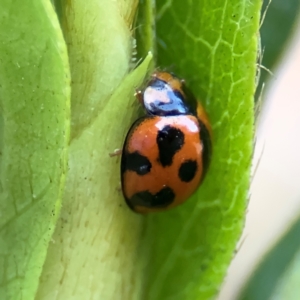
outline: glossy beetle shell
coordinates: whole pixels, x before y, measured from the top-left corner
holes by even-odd
[[[128,205],[135,211],[139,213],[147,213],[169,209],[182,203],[192,195],[200,184],[208,167],[211,153],[211,131],[207,116],[203,108],[186,88],[183,82],[173,75],[165,72],[159,72],[154,74],[139,98],[146,111],[147,115],[139,119],[133,124],[128,133],[123,148],[121,163],[121,178],[123,195]]]

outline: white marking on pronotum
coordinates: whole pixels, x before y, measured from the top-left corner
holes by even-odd
[[[159,121],[156,123],[156,127],[160,130],[162,130],[167,124],[171,126],[174,125],[175,129],[178,125],[185,126],[188,131],[191,132],[195,133],[199,132],[199,128],[197,124],[194,120],[192,120],[189,118],[182,118],[182,116],[169,116],[171,117],[166,117]],[[166,118],[168,122],[166,124]]]

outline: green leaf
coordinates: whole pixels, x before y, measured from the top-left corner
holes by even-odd
[[[253,274],[244,288],[239,297],[239,299],[263,300],[272,299],[298,299],[299,297],[300,251],[300,241],[299,237],[300,233],[300,219],[298,219],[271,250],[266,255]]]
[[[37,289],[39,279],[49,243],[51,238],[60,209],[62,192],[66,172],[67,152],[67,145],[69,137],[70,117],[70,75],[66,48],[56,15],[50,2],[34,0],[30,2],[19,0],[13,1],[3,0],[1,4],[0,17],[0,153],[0,279],[0,299],[33,299]]]
[[[197,96],[201,99],[209,114],[213,128],[213,141],[214,149],[211,167],[203,186],[187,203],[172,211],[147,217],[134,214],[129,210],[117,189],[119,181],[119,158],[110,158],[109,153],[120,147],[131,122],[138,116],[138,104],[133,98],[134,89],[142,83],[151,60],[151,54],[140,67],[127,76],[131,66],[130,62],[132,46],[131,33],[132,21],[137,1],[88,1],[57,1],[56,6],[61,5],[59,11],[61,24],[67,44],[72,77],[72,129],[68,164],[69,168],[61,216],[55,230],[40,280],[37,299],[52,298],[72,299],[95,298],[118,299],[121,294],[123,299],[206,299],[214,296],[224,276],[243,226],[249,180],[249,173],[253,143],[253,97],[255,85],[256,58],[260,0],[234,0],[225,2],[204,0],[183,2],[178,0],[159,2],[157,14],[158,65],[162,67],[174,66],[174,71],[185,79]],[[146,27],[148,48],[152,47],[150,29]],[[149,14],[148,27],[153,18]]]
[[[133,43],[131,30],[133,18],[135,14],[138,0],[130,0],[126,2],[105,0],[100,1],[94,0],[88,2],[81,0],[71,2],[60,0],[56,0],[56,6],[61,15],[61,23],[65,39],[67,44],[71,68],[72,86],[72,119],[71,138],[78,137],[86,127],[90,126],[101,110],[104,108],[112,94],[128,73],[132,66],[130,63]]]
[[[78,1],[64,4],[61,22],[68,47],[72,78],[72,136],[69,153],[69,170],[67,179],[61,216],[53,237],[53,244],[50,245],[40,282],[37,299],[51,298],[76,299],[119,299],[121,294],[123,299],[138,299],[143,280],[135,280],[139,269],[139,262],[136,261],[144,217],[132,213],[125,203],[121,193],[118,189],[120,185],[120,157],[108,157],[116,148],[120,148],[130,125],[137,116],[139,105],[134,96],[135,89],[142,84],[152,58],[150,54],[138,68],[128,75],[130,67],[132,44],[130,27],[137,1],[108,1],[99,1]]]
[[[138,107],[137,101],[133,99],[134,89],[142,83],[152,57],[150,53],[141,66],[128,75],[110,99],[106,107],[102,110],[88,129],[82,132],[81,136],[73,141],[70,146],[69,170],[66,186],[64,205],[59,223],[53,237],[54,243],[50,246],[47,259],[44,267],[37,299],[44,299],[47,295],[52,299],[56,294],[65,299],[101,298],[116,299],[122,294],[122,299],[137,299],[143,281],[134,279],[140,264],[136,261],[137,251],[140,240],[143,218],[131,212],[127,207],[118,188],[120,160],[116,158],[110,158],[109,153],[119,146],[130,123],[136,118]],[[121,115],[122,110],[127,113]],[[111,121],[118,119],[118,123]],[[127,286],[125,291],[123,285]]]
[[[156,59],[156,43],[155,38],[156,34],[155,29],[155,6],[153,0],[140,0],[139,8],[137,14],[137,25],[135,35],[136,39],[137,49],[136,49],[138,57],[145,57],[150,50],[153,54],[154,58]],[[157,62],[153,61],[153,65]]]
[[[274,300],[278,299],[279,300],[281,299],[298,300],[300,289],[299,290],[300,270],[300,249],[298,245],[297,251],[298,252],[293,255],[292,262],[288,265],[287,266],[285,271],[282,275],[273,293],[271,298]],[[297,237],[299,237],[299,233],[298,231]]]
[[[253,148],[253,97],[255,89],[256,55],[261,1],[234,0],[230,1],[184,1],[174,0],[158,2],[157,17],[158,65],[172,70],[184,79],[204,105],[210,117],[213,129],[213,155],[210,169],[201,188],[187,203],[169,212],[149,216],[147,223],[147,232],[144,243],[145,249],[149,254],[149,262],[146,272],[148,276],[144,299],[209,299],[216,294],[234,252],[235,246],[243,227],[247,201],[250,176],[251,159]]]

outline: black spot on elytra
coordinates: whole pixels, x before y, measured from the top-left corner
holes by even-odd
[[[198,120],[199,121],[200,133],[200,139],[203,147],[202,156],[203,172],[203,176],[204,176],[208,169],[210,163],[212,151],[212,145],[210,133],[209,131],[202,121]]]
[[[186,160],[186,161],[182,163],[179,169],[178,175],[181,180],[181,181],[188,182],[189,182],[194,178],[197,171],[198,166],[196,161],[194,160]]]
[[[156,138],[159,151],[159,157],[158,159],[162,166],[170,166],[172,163],[175,153],[181,149],[184,143],[184,135],[182,131],[169,125],[168,125],[163,128],[163,129],[159,131]]]
[[[149,162],[148,158],[142,155],[136,151],[137,152],[129,153],[124,153],[122,159],[121,167],[122,169],[122,173],[128,170],[136,172],[139,175],[144,175],[150,172],[152,166],[150,160]]]
[[[130,206],[134,208],[134,206],[141,206],[151,208],[161,208],[165,207],[169,205],[173,202],[175,198],[175,194],[172,189],[168,187],[164,187],[157,193],[153,195],[149,191],[145,191],[139,192],[133,195],[128,201]]]

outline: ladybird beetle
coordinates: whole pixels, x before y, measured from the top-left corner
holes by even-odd
[[[138,92],[137,95],[147,114],[135,121],[129,130],[123,146],[121,162],[121,181],[124,198],[131,209],[139,213],[147,213],[167,210],[182,203],[193,194],[203,179],[209,165],[211,153],[211,128],[206,114],[203,108],[194,96],[186,87],[184,82],[171,73],[163,72],[155,72],[143,91]]]

